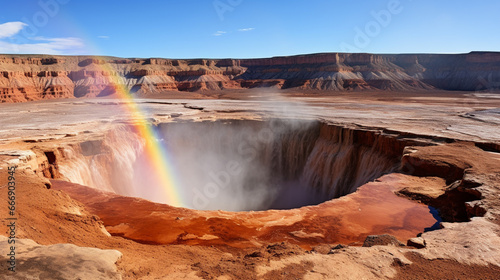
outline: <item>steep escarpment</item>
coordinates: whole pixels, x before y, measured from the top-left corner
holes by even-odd
[[[338,91],[355,90],[383,90],[408,91],[442,89],[470,91],[474,90],[497,89],[500,79],[500,53],[488,52],[473,52],[466,54],[404,54],[328,53],[257,59],[174,59],[151,58],[147,59],[85,56],[11,55],[0,55],[0,101],[5,102],[19,102],[43,99],[77,97],[97,97],[110,95],[118,91],[130,92],[140,96],[163,93],[167,95],[169,91],[194,91],[269,87],[279,89],[297,88]]]
[[[304,89],[333,90],[411,90],[432,89],[432,87],[407,74],[404,69],[393,63],[388,57],[371,54],[357,54],[334,53],[288,57],[279,57],[267,59],[242,60],[241,64],[248,67],[247,71],[241,75],[241,78],[259,83],[268,84],[274,82],[274,86],[281,88],[297,87]]]
[[[385,55],[391,62],[403,68],[410,76],[436,88],[447,90],[461,90],[465,91],[488,90],[500,90],[500,53],[492,52],[472,52],[467,54],[422,54],[414,55],[408,54],[394,55]]]

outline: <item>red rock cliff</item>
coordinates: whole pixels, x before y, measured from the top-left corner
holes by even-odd
[[[494,90],[500,88],[500,53],[490,52],[474,52],[467,54],[418,54],[382,55],[362,53],[326,53],[256,59],[174,59],[152,58],[147,59],[81,56],[19,55],[0,55],[0,102],[17,102],[53,98],[84,97],[106,96],[113,93],[119,88],[126,88],[134,94],[143,95],[179,90],[184,91],[209,90],[262,87],[311,89],[343,91],[348,90],[389,90],[408,91],[437,89],[454,90]]]

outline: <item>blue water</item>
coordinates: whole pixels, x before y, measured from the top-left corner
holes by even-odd
[[[440,224],[443,220],[442,219],[439,215],[439,211],[436,208],[429,206],[428,205],[429,211],[433,216],[436,220],[436,222],[430,227],[425,228],[424,231],[425,232],[431,231],[435,230],[440,229]]]

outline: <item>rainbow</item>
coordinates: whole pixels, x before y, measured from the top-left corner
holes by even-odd
[[[135,131],[141,138],[145,140],[145,153],[148,162],[153,170],[152,174],[160,185],[163,193],[164,201],[171,206],[182,207],[186,205],[181,194],[181,189],[179,181],[176,177],[175,167],[172,161],[172,157],[164,143],[157,140],[162,138],[150,122],[148,122],[143,111],[139,106],[128,88],[117,76],[112,74],[108,76],[108,84],[114,87],[116,96],[122,100],[126,110],[133,121],[132,126]],[[101,65],[104,70],[113,73],[118,72],[106,63]]]
[[[145,154],[155,177],[155,181],[162,186],[163,199],[161,200],[172,206],[183,207],[187,205],[181,191],[182,189],[180,181],[176,175],[173,159],[163,142],[156,140],[162,138],[154,128],[152,124],[147,121],[145,114],[138,105],[127,86],[121,81],[119,76],[108,75],[108,84],[114,88],[119,99],[123,101],[124,107],[132,119],[138,120],[132,123],[132,127],[139,136],[146,141],[145,146]],[[67,26],[71,26],[73,31],[78,31],[81,37],[86,38],[87,46],[87,50],[91,53],[99,54],[101,52],[97,45],[93,41],[93,36],[85,33],[85,27],[81,26],[70,17],[63,13],[61,14]],[[111,73],[117,73],[108,63],[98,65],[103,71],[107,71]]]

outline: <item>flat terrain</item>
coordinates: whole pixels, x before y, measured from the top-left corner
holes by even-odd
[[[307,94],[292,92],[282,93],[267,89],[261,90],[221,91],[217,97],[210,92],[205,93],[205,99],[195,99],[192,93],[164,94],[161,98],[135,99],[145,116],[160,121],[171,119],[173,113],[176,119],[207,119],[248,117],[252,118],[273,117],[282,117],[315,119],[319,118],[342,124],[353,124],[369,127],[374,127],[425,135],[483,142],[500,142],[500,132],[497,128],[500,123],[500,99],[498,94],[478,93],[448,92],[440,91],[435,93],[425,92],[408,93],[404,92],[371,92],[321,93]],[[1,104],[0,116],[2,123],[0,130],[0,139],[21,139],[46,135],[64,135],[70,132],[84,131],[91,127],[95,130],[106,129],[109,122],[126,120],[130,118],[130,113],[124,106],[120,106],[121,100],[110,98],[88,99],[63,99],[22,103]],[[91,125],[99,122],[98,126]]]

